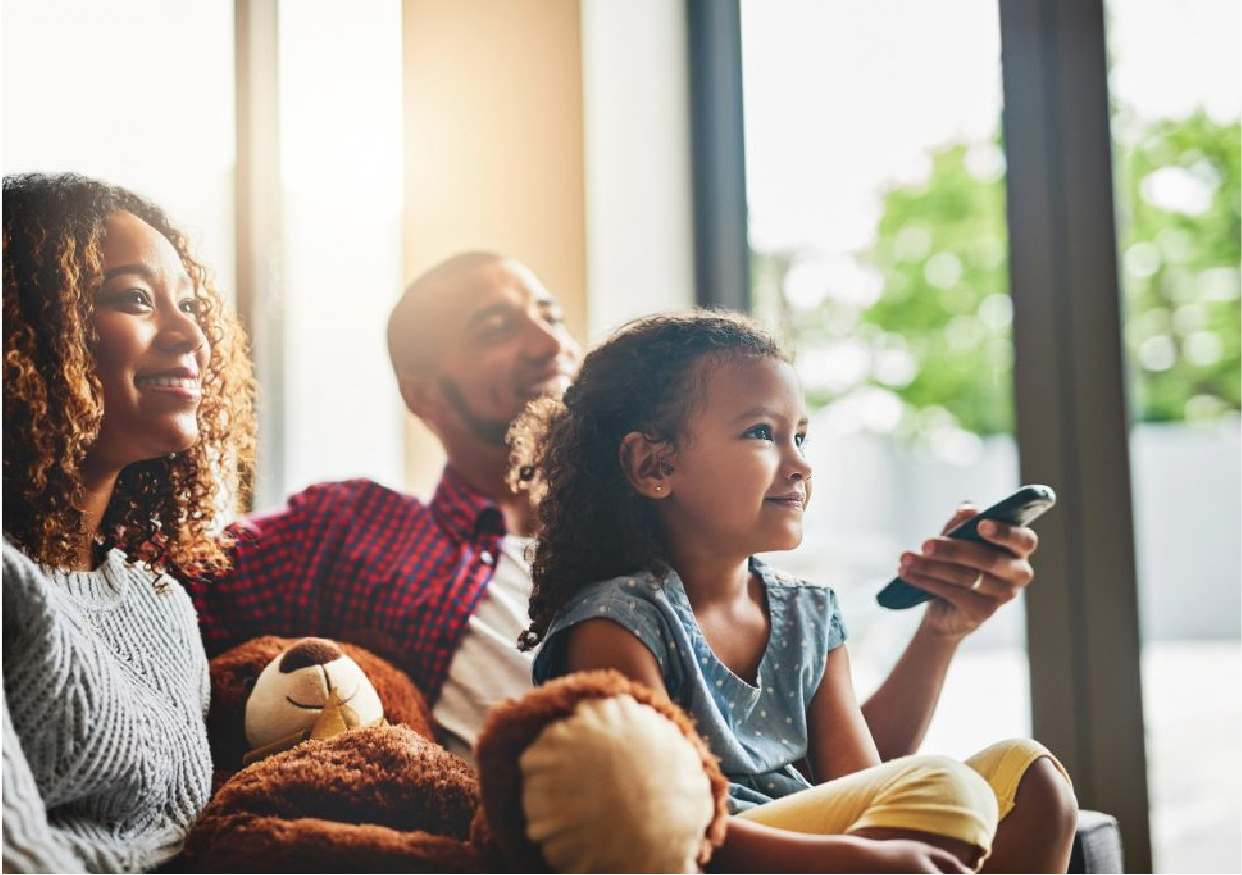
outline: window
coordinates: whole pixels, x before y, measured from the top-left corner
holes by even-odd
[[[255,336],[263,420],[258,505],[271,507],[291,491],[316,480],[365,474],[398,485],[402,480],[402,407],[387,360],[384,333],[387,312],[401,290],[401,10],[399,0],[346,7],[317,1],[279,4],[277,60],[264,56],[279,79],[280,187],[284,232],[283,247],[263,247],[258,308],[279,313],[277,359],[265,358],[267,335]],[[227,296],[236,286],[234,178],[237,136],[233,4],[202,0],[130,0],[106,5],[43,0],[5,6],[3,171],[73,170],[132,188],[163,206],[190,233],[192,244]]]
[[[170,4],[154,0],[128,0],[107,4],[86,4],[69,0],[44,0],[5,5],[3,37],[3,173],[74,171],[132,189],[159,204],[190,237],[193,251],[214,273],[217,286],[227,297],[234,288],[234,258],[232,173],[235,155],[232,4],[198,0]]]
[[[1108,12],[1119,262],[1124,298],[1124,333],[1130,366],[1131,452],[1143,643],[1143,678],[1154,853],[1157,871],[1233,871],[1242,866],[1239,845],[1242,802],[1235,777],[1239,768],[1242,589],[1237,538],[1242,525],[1239,490],[1239,256],[1239,165],[1242,68],[1235,47],[1241,20],[1237,4],[1210,0],[1167,2],[1111,3]]]
[[[1001,93],[997,9],[987,0],[930,5],[899,2],[832,3],[746,0],[741,4],[743,80],[752,290],[757,315],[780,332],[795,356],[813,411],[808,443],[817,482],[801,549],[775,558],[789,569],[837,588],[850,631],[859,694],[865,696],[898,657],[922,611],[888,615],[876,606],[873,595],[894,572],[899,555],[938,531],[961,499],[986,507],[1019,484],[1012,430],[1010,306],[1008,294],[1003,152],[999,140]],[[924,749],[965,756],[999,739],[1030,732],[1022,608],[1015,602],[969,639],[955,662]],[[990,690],[989,708],[977,707],[979,689]]]
[[[388,313],[404,287],[401,254],[402,143],[401,120],[401,9],[399,1],[346,5],[320,0],[299,0],[279,5],[280,156],[284,231],[283,291],[284,379],[284,483],[275,484],[267,497],[269,504],[315,481],[365,475],[399,488],[403,481],[402,430],[404,410],[387,355],[385,331]]]

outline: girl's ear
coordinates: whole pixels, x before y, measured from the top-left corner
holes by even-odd
[[[671,475],[674,469],[672,462],[674,452],[670,441],[655,439],[651,436],[638,431],[629,432],[622,440],[619,448],[620,462],[630,484],[639,494],[654,499],[662,499],[671,494]]]

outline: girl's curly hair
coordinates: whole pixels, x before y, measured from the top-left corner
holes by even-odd
[[[252,480],[254,440],[253,383],[244,334],[211,285],[207,269],[190,255],[187,240],[158,206],[122,188],[73,174],[26,174],[3,177],[3,326],[4,333],[3,530],[6,537],[40,563],[52,566],[70,566],[83,542],[83,460],[99,434],[105,403],[91,352],[98,340],[93,321],[93,297],[103,281],[102,245],[105,219],[119,211],[127,211],[156,229],[174,246],[195,287],[198,323],[210,343],[210,359],[201,377],[202,397],[197,413],[199,441],[182,452],[129,465],[121,472],[100,528],[111,546],[119,546],[133,559],[175,568],[188,575],[222,569],[227,563],[223,518],[247,499]]]
[[[698,310],[685,315],[648,317],[630,322],[585,357],[579,375],[562,400],[542,399],[532,402],[510,430],[511,460],[510,484],[525,484],[539,493],[538,518],[540,530],[532,564],[531,627],[519,638],[520,649],[529,650],[543,639],[554,615],[582,585],[645,569],[661,574],[667,570],[667,556],[653,505],[631,487],[619,453],[624,436],[637,430],[654,442],[667,442],[673,450],[685,437],[686,420],[703,398],[712,367],[739,357],[767,357],[788,360],[775,340],[753,320],[730,312]]]

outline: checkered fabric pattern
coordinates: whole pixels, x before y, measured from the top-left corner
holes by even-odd
[[[302,636],[313,635],[343,640],[368,647],[406,669],[433,703],[437,698],[477,602],[490,581],[505,531],[502,514],[490,501],[472,490],[453,470],[446,468],[430,504],[364,479],[316,484],[290,497],[284,510],[243,520],[233,528],[238,539],[232,569],[225,575],[190,582],[208,657],[258,635]]]

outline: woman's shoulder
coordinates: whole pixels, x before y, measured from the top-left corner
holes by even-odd
[[[2,544],[3,580],[6,594],[11,590],[24,593],[41,590],[50,573],[5,535]]]
[[[35,560],[6,536],[3,540],[2,553],[3,596],[2,601],[6,633],[13,628],[15,635],[41,626],[54,611],[53,602],[55,591],[50,571]]]
[[[18,546],[5,534],[0,545],[2,545],[3,564],[6,570],[11,567],[17,568],[23,565],[28,565],[35,567],[34,561]]]

